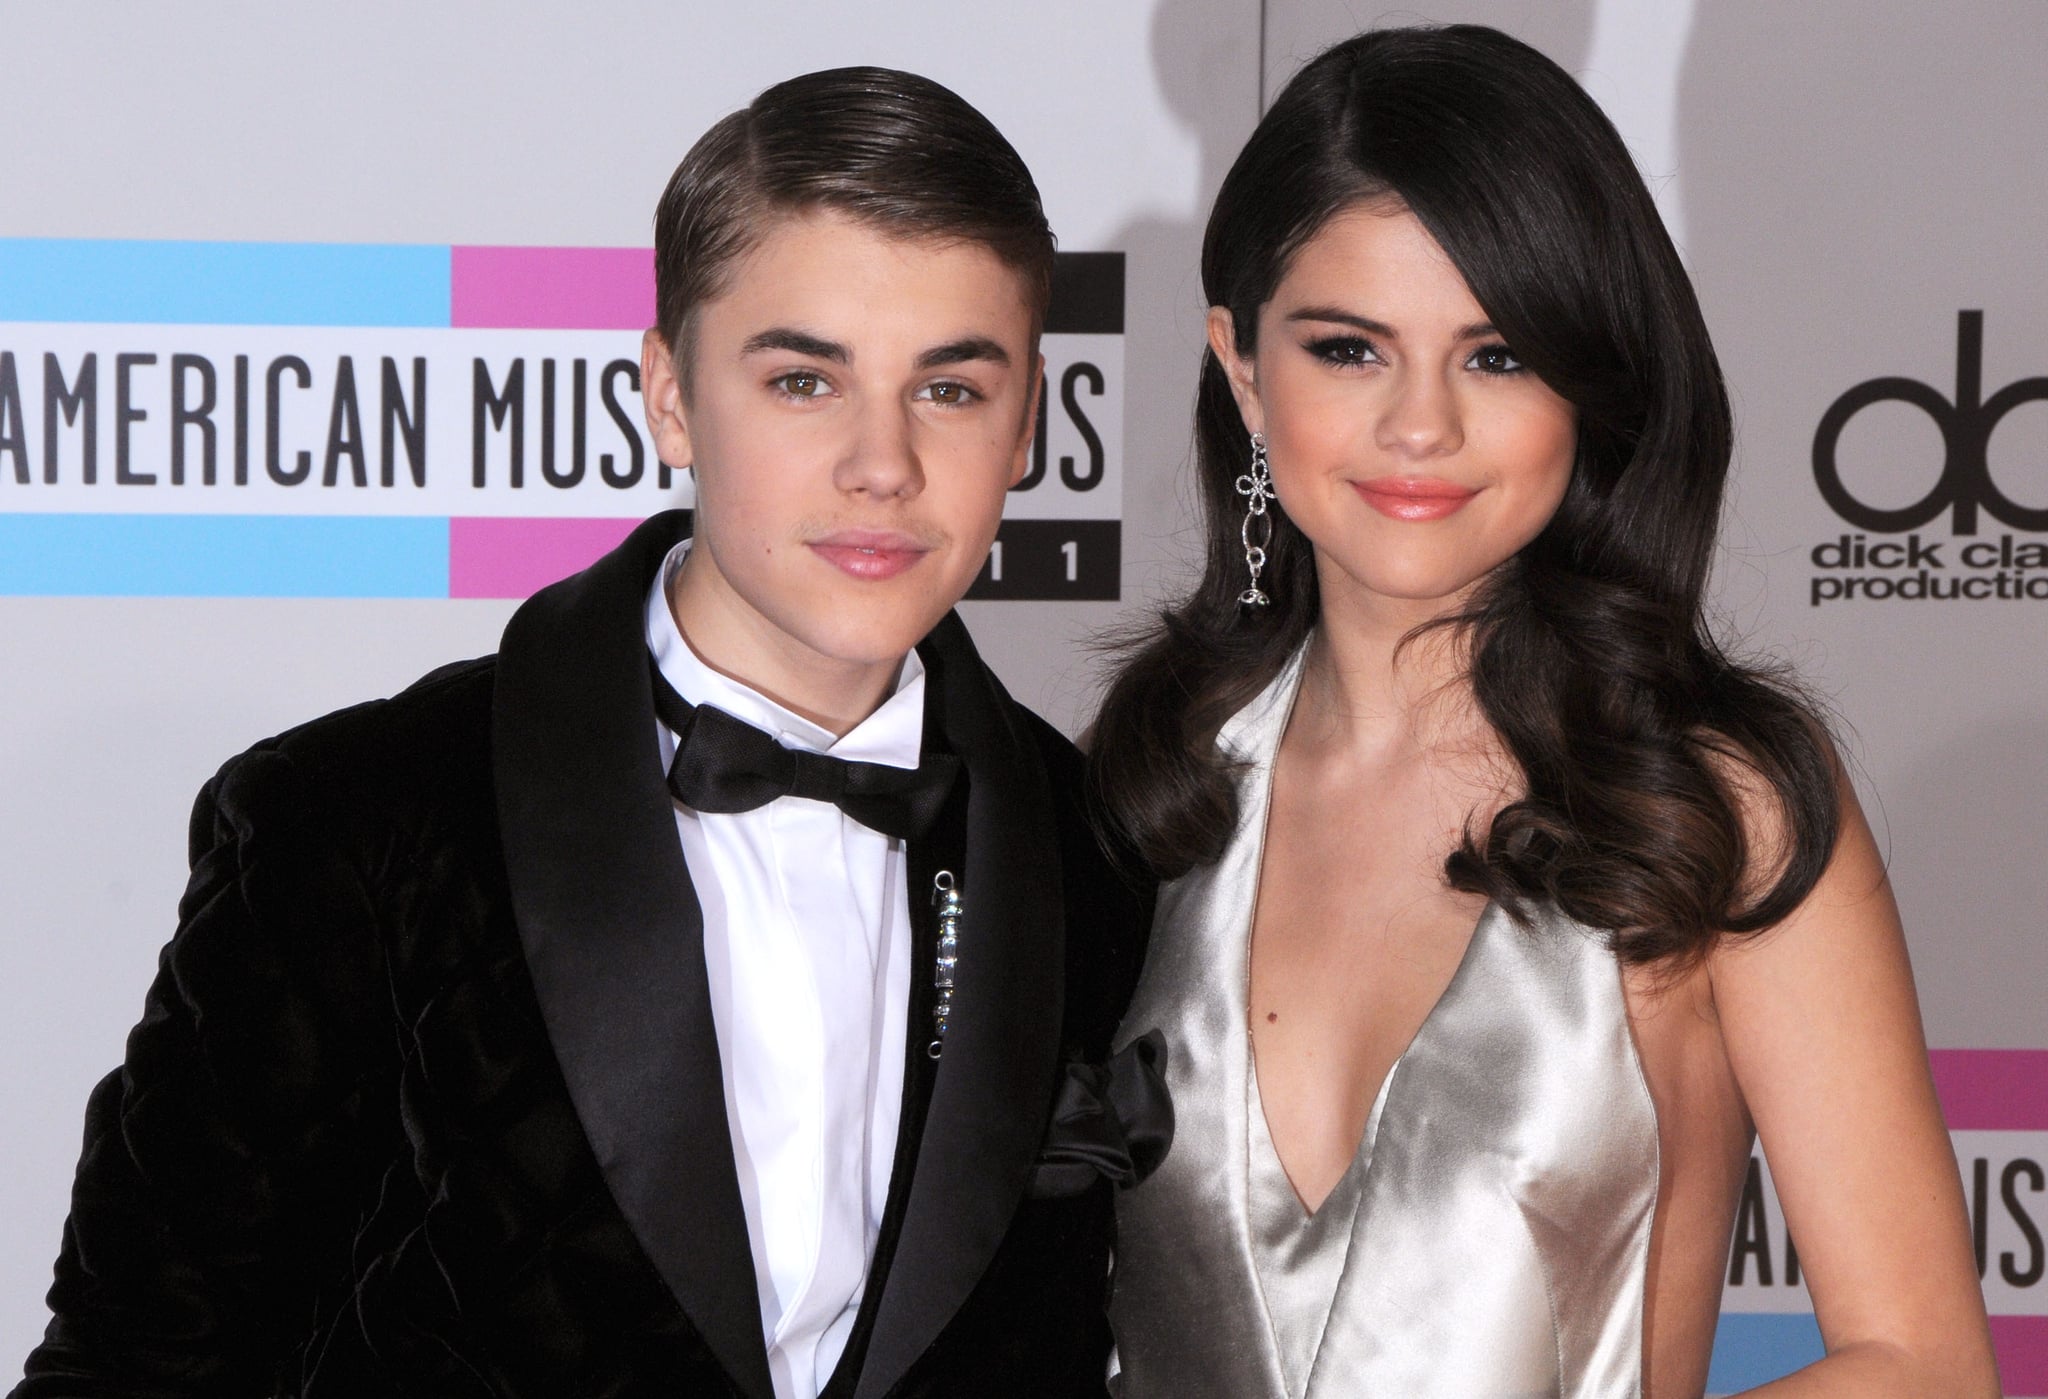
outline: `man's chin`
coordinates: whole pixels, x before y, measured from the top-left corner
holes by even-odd
[[[882,582],[850,582],[832,587],[814,601],[810,616],[803,619],[804,629],[824,644],[818,648],[844,660],[860,659],[871,662],[898,659],[922,640],[953,607],[971,580],[962,580],[957,588],[932,586],[953,581],[905,576]]]
[[[868,667],[896,664],[922,640],[944,615],[943,610],[927,617],[924,613],[894,617],[883,623],[868,625],[851,624],[801,638],[817,654],[840,665]]]

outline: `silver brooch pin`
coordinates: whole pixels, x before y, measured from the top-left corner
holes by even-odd
[[[957,881],[951,871],[941,870],[933,878],[932,903],[937,912],[939,934],[935,957],[933,983],[937,995],[933,1010],[934,1036],[927,1048],[928,1056],[934,1060],[940,1058],[951,1011],[958,954],[958,934],[964,906]]]

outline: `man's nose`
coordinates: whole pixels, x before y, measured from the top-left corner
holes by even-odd
[[[834,479],[841,490],[879,497],[913,497],[923,489],[924,478],[915,440],[914,418],[909,404],[879,398],[863,406],[857,414],[854,436],[838,466]]]

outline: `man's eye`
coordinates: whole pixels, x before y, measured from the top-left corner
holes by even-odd
[[[963,406],[977,397],[976,392],[964,384],[950,381],[942,381],[929,385],[924,393],[930,400],[945,406]]]
[[[1507,346],[1498,344],[1481,347],[1473,355],[1469,364],[1474,368],[1488,374],[1510,374],[1518,372],[1524,367]]]
[[[804,398],[818,397],[824,390],[825,386],[821,376],[815,373],[804,371],[796,371],[778,376],[772,383],[789,397]]]

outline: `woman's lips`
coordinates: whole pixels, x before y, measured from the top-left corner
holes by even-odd
[[[1390,518],[1413,522],[1439,520],[1454,514],[1477,494],[1476,490],[1433,478],[1391,477],[1352,483],[1354,488],[1369,505]]]
[[[839,531],[808,542],[808,546],[815,554],[853,578],[864,580],[884,580],[895,577],[917,564],[930,550],[930,546],[917,538],[897,532],[860,531]]]

